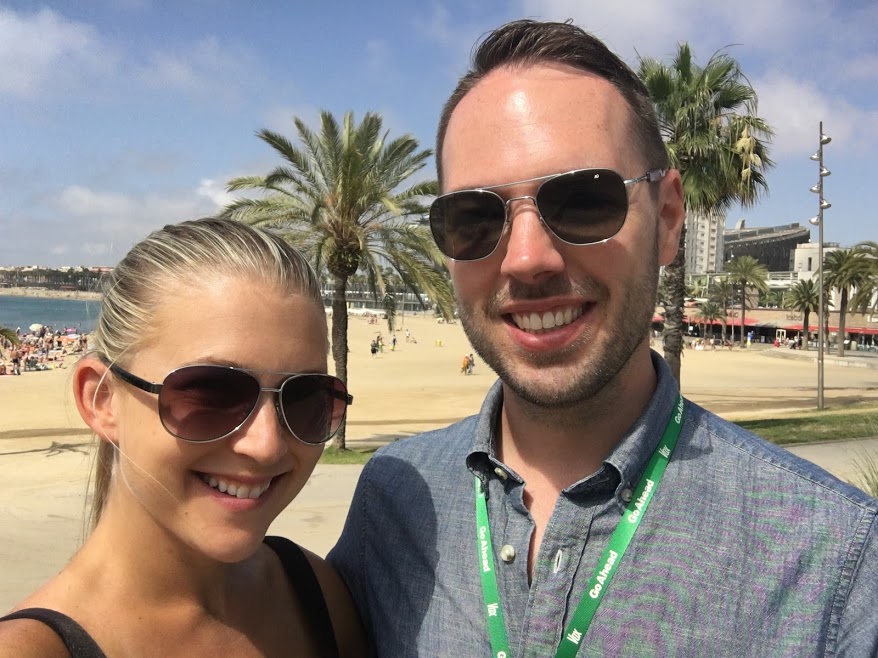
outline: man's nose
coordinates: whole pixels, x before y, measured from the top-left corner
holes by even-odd
[[[503,238],[506,243],[501,268],[501,274],[529,283],[537,282],[556,275],[564,269],[563,255],[558,250],[557,243],[540,217],[534,197],[527,196],[510,199],[506,202],[508,217],[507,235]]]

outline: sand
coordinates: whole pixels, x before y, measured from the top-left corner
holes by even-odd
[[[82,539],[85,485],[89,466],[91,438],[69,394],[71,368],[0,377],[0,534],[0,611],[5,611],[63,567]],[[477,356],[473,376],[460,375],[460,360],[473,351],[458,324],[438,324],[434,318],[408,314],[399,320],[397,351],[391,351],[387,324],[370,325],[365,318],[350,317],[349,387],[356,400],[349,413],[348,438],[351,447],[395,440],[451,423],[476,412],[496,377]],[[738,418],[815,407],[816,366],[813,362],[772,359],[757,350],[737,351],[686,351],[683,362],[683,394],[723,416]],[[338,539],[361,467],[320,465],[301,494],[272,526],[272,533],[285,535],[323,555]],[[833,406],[864,400],[878,401],[878,370],[826,366],[826,404]],[[796,449],[841,477],[851,478],[851,447],[825,446],[815,449]],[[379,331],[385,336],[385,352],[371,357],[368,344]],[[861,444],[878,455],[878,440]],[[405,342],[405,328],[417,339],[417,343]]]

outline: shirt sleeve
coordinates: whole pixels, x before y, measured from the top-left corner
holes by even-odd
[[[839,621],[836,653],[828,652],[827,655],[835,655],[841,658],[873,658],[878,655],[878,613],[875,606],[878,601],[878,521],[874,510],[863,522],[865,538],[859,560],[855,562],[848,597]]]
[[[366,629],[371,629],[369,597],[369,589],[366,585],[367,580],[365,552],[368,540],[365,536],[366,520],[368,516],[368,481],[372,459],[364,467],[355,490],[342,533],[337,543],[327,556],[327,560],[338,572],[350,591]]]

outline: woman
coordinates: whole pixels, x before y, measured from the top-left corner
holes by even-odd
[[[269,525],[302,489],[328,440],[340,426],[351,399],[341,381],[327,374],[327,329],[318,280],[301,255],[277,237],[235,222],[207,219],[164,227],[133,248],[107,279],[99,323],[91,338],[92,348],[75,367],[73,390],[79,412],[98,437],[91,535],[65,568],[0,622],[0,656],[79,656],[182,655],[357,656],[366,654],[360,623],[342,581],[321,559],[280,538],[265,538]]]

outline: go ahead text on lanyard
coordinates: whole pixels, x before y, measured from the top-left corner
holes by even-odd
[[[574,658],[622,558],[659,485],[677,442],[683,424],[684,400],[679,394],[662,438],[650,459],[630,501],[599,562],[577,607],[555,654],[556,658]],[[485,492],[480,479],[476,476],[475,481],[478,554],[484,600],[486,606],[488,630],[494,658],[512,658],[511,652],[499,595],[487,509]]]

